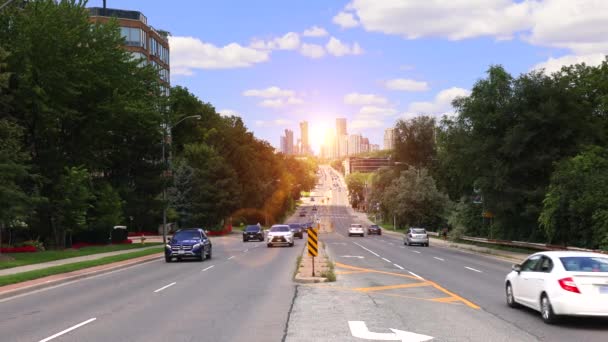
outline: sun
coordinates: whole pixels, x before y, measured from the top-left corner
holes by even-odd
[[[326,141],[326,136],[330,133],[331,127],[328,122],[322,121],[314,121],[310,123],[309,132],[309,143],[314,149],[318,151],[321,145],[323,145]]]

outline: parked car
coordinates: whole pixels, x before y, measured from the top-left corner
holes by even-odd
[[[261,226],[259,225],[248,225],[243,232],[243,242],[245,242],[253,240],[264,241],[264,233]]]
[[[358,235],[362,237],[365,235],[363,226],[360,224],[351,224],[348,230],[348,236]]]
[[[291,230],[294,235],[294,237],[298,237],[301,239],[303,239],[304,229],[301,224],[297,223],[290,223],[289,226]]]
[[[382,235],[382,231],[380,227],[377,225],[373,224],[368,227],[368,235],[376,234],[378,235]]]
[[[174,257],[179,261],[185,258],[195,258],[201,261],[212,258],[212,244],[203,229],[199,228],[178,229],[165,247],[165,258],[166,262],[171,262]]]
[[[409,246],[413,244],[419,244],[428,247],[429,245],[429,238],[427,233],[424,228],[409,228],[407,233],[405,233],[404,238],[404,245]]]
[[[561,315],[585,316],[608,317],[608,255],[597,253],[569,251],[550,251],[536,253],[530,256],[520,265],[513,265],[512,270],[506,277],[505,282],[506,302],[511,307],[526,306],[540,312],[544,323],[557,323]]]
[[[294,247],[294,235],[291,230],[289,225],[273,225],[270,229],[267,234],[267,246],[270,247],[274,246],[276,244],[286,244],[290,247]]]

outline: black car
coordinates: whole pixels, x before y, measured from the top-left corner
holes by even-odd
[[[248,225],[243,232],[243,242],[246,242],[251,240],[255,240],[264,241],[264,233],[260,225]]]
[[[303,239],[304,229],[301,224],[297,223],[291,223],[293,224],[288,224],[291,230],[294,235],[294,237],[298,237],[301,239]]]
[[[381,228],[377,225],[373,224],[368,227],[368,235],[376,234],[378,235],[382,235],[382,233]]]
[[[299,216],[301,217],[305,217],[307,213],[305,212],[307,211],[304,210],[300,211]]]
[[[317,211],[317,207],[315,206],[313,206],[312,211]]]
[[[203,229],[199,228],[178,229],[165,247],[165,258],[166,262],[171,262],[174,257],[179,261],[185,258],[195,258],[201,261],[212,258],[212,244]]]

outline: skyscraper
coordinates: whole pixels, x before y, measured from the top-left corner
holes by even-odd
[[[310,153],[309,139],[308,130],[308,122],[306,121],[302,121],[301,123],[300,121],[301,141],[301,154],[306,155]]]
[[[348,137],[348,141],[347,154],[348,156],[352,156],[362,153],[361,148],[362,136],[359,134],[353,134]]]
[[[384,134],[384,150],[392,150],[394,147],[394,142],[395,138],[394,133],[394,129],[392,128],[386,128]]]
[[[284,153],[284,154],[291,155],[294,153],[294,138],[293,131],[288,129],[285,129],[286,149]]]
[[[347,123],[346,118],[337,118],[336,121],[336,135],[338,136],[347,135]]]

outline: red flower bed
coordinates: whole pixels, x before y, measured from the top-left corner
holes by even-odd
[[[4,253],[26,253],[37,252],[37,251],[36,247],[32,246],[25,246],[21,247],[15,247],[1,248],[1,252]]]
[[[225,230],[217,231],[208,231],[207,235],[210,236],[221,236],[229,234],[232,232],[232,226],[229,226],[224,229]]]
[[[128,232],[128,236],[130,237],[135,236],[153,236],[160,235],[156,232],[146,231],[142,232]]]

